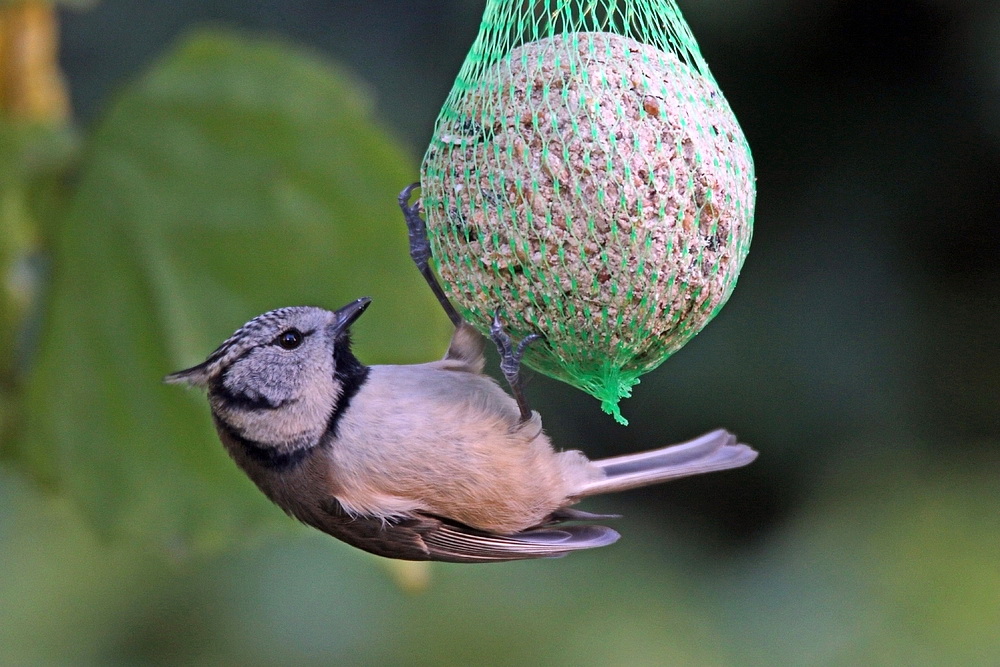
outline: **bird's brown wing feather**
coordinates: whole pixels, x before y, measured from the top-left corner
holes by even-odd
[[[620,534],[608,527],[592,525],[545,526],[510,535],[491,534],[431,515],[414,514],[404,518],[388,521],[371,517],[352,517],[345,513],[335,500],[331,500],[326,520],[316,527],[353,546],[381,556],[398,559],[472,563],[497,562],[562,556],[573,551],[606,546],[618,540]]]
[[[485,338],[468,323],[463,322],[454,332],[448,349],[444,358],[445,362],[457,362],[455,370],[459,369],[478,374],[482,372],[485,364],[484,352],[485,348]]]

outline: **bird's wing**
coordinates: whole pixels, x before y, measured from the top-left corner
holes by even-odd
[[[485,338],[468,323],[464,322],[455,329],[448,349],[442,362],[452,362],[452,370],[463,370],[477,374],[482,372],[485,364],[484,350],[485,346]]]
[[[574,551],[610,545],[619,539],[619,534],[611,528],[594,525],[577,525],[531,529],[511,535],[495,535],[478,531],[456,524],[441,523],[436,529],[428,532],[422,536],[434,559],[458,562],[489,562],[558,557]]]
[[[467,526],[434,516],[415,513],[404,518],[392,520],[360,516],[352,517],[346,514],[335,500],[331,500],[327,521],[317,527],[331,535],[356,547],[381,556],[399,559],[473,563],[509,561],[527,559],[558,557],[574,551],[610,545],[619,539],[619,534],[609,527],[592,525],[549,526],[530,529],[511,535],[498,535],[476,530]]]

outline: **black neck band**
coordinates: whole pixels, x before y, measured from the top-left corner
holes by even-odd
[[[301,463],[317,445],[312,444],[284,449],[280,449],[274,446],[261,444],[243,437],[238,431],[218,415],[213,415],[216,426],[226,434],[241,450],[250,459],[264,468],[273,469],[288,469]]]
[[[349,342],[345,340],[336,346],[334,354],[335,369],[334,378],[339,381],[342,388],[341,394],[328,420],[326,431],[327,437],[335,437],[340,420],[351,403],[352,399],[367,379],[371,369],[362,364],[351,352]]]

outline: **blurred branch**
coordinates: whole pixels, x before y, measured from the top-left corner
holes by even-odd
[[[430,562],[418,561],[412,561],[390,560],[379,558],[397,586],[404,592],[410,594],[424,593],[431,584],[432,566]]]
[[[0,5],[0,111],[11,119],[59,123],[65,122],[69,115],[69,100],[64,80],[58,65],[58,28],[56,10],[51,3],[34,0]]]

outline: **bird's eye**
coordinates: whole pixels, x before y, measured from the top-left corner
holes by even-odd
[[[276,341],[284,350],[292,350],[300,346],[304,338],[302,333],[298,330],[293,328],[280,333]]]

